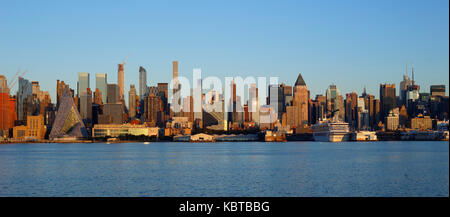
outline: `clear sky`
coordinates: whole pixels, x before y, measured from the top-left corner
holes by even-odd
[[[75,90],[78,72],[90,72],[91,88],[95,88],[95,73],[106,72],[110,83],[117,83],[117,64],[129,57],[125,69],[126,96],[131,83],[138,85],[138,69],[141,64],[147,69],[148,84],[153,85],[159,82],[169,82],[172,75],[171,61],[179,60],[180,75],[191,77],[193,68],[201,68],[204,76],[279,76],[281,81],[291,85],[301,72],[313,98],[317,94],[323,94],[330,83],[336,84],[343,94],[353,91],[360,93],[365,85],[369,92],[378,96],[380,83],[400,83],[406,62],[414,65],[416,81],[421,86],[421,92],[429,92],[429,84],[445,84],[448,92],[449,84],[449,0],[415,1],[411,0],[297,1],[195,1],[46,1],[2,1],[0,8],[0,73],[11,79],[18,69],[27,69],[26,79],[39,81],[43,90],[48,90],[55,100],[56,79],[65,80]]]

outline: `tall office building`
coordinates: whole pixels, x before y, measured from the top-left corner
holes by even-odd
[[[269,104],[274,111],[276,110],[278,114],[278,119],[280,119],[281,121],[282,114],[285,113],[285,97],[284,93],[285,91],[284,84],[280,84],[282,85],[269,85]]]
[[[346,94],[345,105],[345,120],[348,124],[349,122],[350,127],[355,127],[357,124],[356,120],[357,118],[357,107],[358,97],[356,92],[351,92],[353,93],[348,93]]]
[[[94,93],[94,104],[100,105],[104,105],[102,104],[107,102],[102,100],[103,96],[102,92],[97,88],[96,89]],[[103,94],[106,95],[106,92]]]
[[[147,73],[144,67],[140,66],[139,69],[139,98],[142,99],[143,99],[146,94],[148,93],[147,80]]]
[[[0,75],[0,136],[7,135],[8,135],[8,129],[13,128],[14,124],[14,120],[16,119],[15,114],[15,99],[12,97],[10,97],[10,90],[8,87],[6,76]]]
[[[88,87],[86,91],[83,91],[82,95],[80,97],[80,115],[82,119],[86,126],[91,126],[92,120],[92,91]]]
[[[178,78],[178,61],[174,61],[172,62],[173,70],[173,87],[172,104],[174,105],[176,104],[181,105],[181,97],[179,89],[180,91],[180,86]],[[174,116],[180,116],[175,112],[174,112]],[[175,100],[177,97],[178,99],[178,101],[176,103]]]
[[[327,117],[331,117],[333,111],[338,111],[334,114],[337,115],[341,120],[345,120],[345,109],[342,95],[341,95],[339,90],[336,85],[332,84],[328,88],[326,92],[327,106]]]
[[[161,126],[161,110],[162,112],[161,99],[157,96],[152,95],[148,96],[148,108],[147,121],[150,126]]]
[[[380,96],[381,116],[382,114],[381,120],[384,120],[388,115],[390,111],[396,107],[396,95],[395,84],[380,84]]]
[[[252,121],[258,124],[259,124],[259,108],[258,89],[255,82],[254,83],[250,85],[249,92],[249,101],[248,103],[249,119]]]
[[[121,64],[118,64],[118,79],[119,95],[119,100],[123,100],[124,94],[124,66],[125,62]]]
[[[400,100],[401,100],[400,104],[402,105],[406,105],[407,101],[406,96],[408,89],[408,88],[412,83],[408,75],[408,67],[406,64],[406,71],[404,75],[403,74],[403,79],[400,83]]]
[[[430,88],[430,92],[431,96],[438,96],[445,97],[445,85],[431,85]]]
[[[107,103],[116,103],[120,102],[119,93],[120,93],[119,88],[120,87],[116,84],[107,84]]]
[[[18,82],[18,86],[16,106],[17,116],[17,120],[22,121],[26,121],[28,115],[33,115],[32,112],[33,114],[32,108],[33,110],[32,101],[32,84],[28,80],[21,77],[20,76]]]
[[[136,115],[137,102],[136,99],[136,91],[135,86],[133,83],[131,86],[130,84],[129,97],[128,96],[129,104],[129,112],[130,118],[134,118]]]
[[[85,72],[79,72],[78,77],[78,91],[77,93],[79,97],[80,97],[87,92],[87,89],[90,88],[90,84],[89,73]]]
[[[106,103],[107,101],[107,74],[105,73],[97,73],[96,76],[96,89],[98,89],[101,93],[101,99],[103,103]]]
[[[297,79],[295,83],[293,97],[293,105],[295,108],[297,115],[293,116],[296,117],[298,116],[298,120],[294,120],[295,124],[294,125],[298,128],[300,128],[307,124],[308,124],[308,118],[309,92],[301,74],[299,74]]]

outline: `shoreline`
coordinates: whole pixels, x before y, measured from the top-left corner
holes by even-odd
[[[3,142],[5,141],[0,142],[0,145],[15,144],[47,144],[51,143],[66,144],[72,144],[93,143],[91,144],[100,143],[114,144],[125,143],[225,143],[223,142],[240,143],[253,142],[266,143],[281,142],[285,143],[300,142],[319,142],[321,141],[301,140],[275,141],[267,142],[269,141],[207,141],[203,142],[189,141],[170,141],[166,140],[158,141],[136,141],[130,140],[108,141],[82,140],[68,141],[57,141],[44,140],[40,141],[25,141]],[[354,141],[350,140],[342,142],[358,142],[371,143],[391,141],[401,141],[405,142],[424,141],[433,142],[448,141],[450,140],[385,140],[367,141],[361,140],[363,141]],[[331,143],[343,143],[341,142],[328,142]]]

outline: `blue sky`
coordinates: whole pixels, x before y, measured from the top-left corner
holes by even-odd
[[[39,81],[43,90],[48,90],[55,99],[56,79],[66,80],[75,90],[78,72],[91,72],[91,88],[95,88],[95,73],[107,72],[109,83],[117,83],[117,65],[129,56],[125,69],[126,91],[132,83],[137,85],[139,65],[145,66],[148,73],[148,83],[152,85],[158,82],[169,82],[172,74],[171,61],[179,60],[180,75],[191,77],[193,68],[201,68],[203,76],[279,76],[282,82],[293,84],[301,72],[313,98],[317,94],[323,94],[330,83],[336,84],[343,94],[353,91],[361,93],[364,86],[378,97],[380,83],[400,83],[406,62],[414,65],[416,82],[422,86],[421,91],[429,92],[429,84],[445,84],[448,92],[449,82],[449,0],[415,1],[392,0],[315,1],[192,1],[2,1],[0,9],[0,73],[10,79],[19,68],[28,70],[25,78]]]

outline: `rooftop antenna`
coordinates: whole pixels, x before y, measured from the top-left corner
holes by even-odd
[[[406,69],[405,73],[407,76],[408,72],[408,62],[406,62]]]
[[[412,65],[412,85],[415,85],[414,72],[414,68]]]

